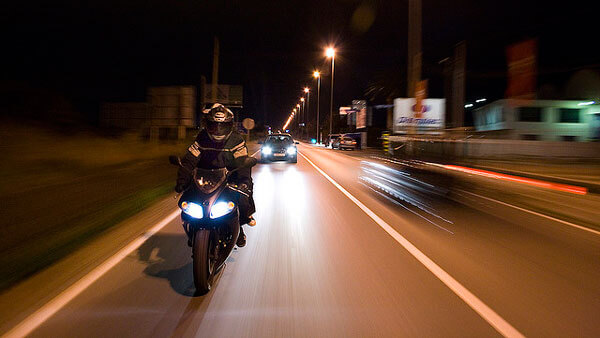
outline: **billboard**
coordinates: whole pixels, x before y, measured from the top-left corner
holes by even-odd
[[[217,89],[217,102],[230,107],[242,107],[243,101],[243,87],[238,85],[232,85],[218,84]],[[212,84],[207,84],[204,88],[204,102],[209,103],[216,103],[212,101]]]
[[[405,133],[414,128],[419,132],[430,132],[445,128],[445,99],[426,99],[422,100],[421,110],[417,112],[416,100],[413,98],[398,98],[394,100],[394,120],[393,129],[394,133]]]
[[[367,108],[366,101],[364,100],[353,100],[352,103],[352,107],[356,112],[356,127],[357,129],[366,128],[367,126]]]
[[[348,115],[346,114],[351,113],[352,107],[339,107],[339,115]]]

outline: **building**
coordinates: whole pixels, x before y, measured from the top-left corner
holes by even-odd
[[[496,101],[473,111],[475,131],[489,138],[550,141],[573,141],[580,142],[600,140],[600,104],[593,101],[533,100],[504,99]]]
[[[193,129],[196,125],[196,86],[166,86],[164,87],[149,87],[147,93],[147,102],[104,103],[101,108],[100,117],[100,125],[107,128],[137,130],[151,139],[162,138],[175,138],[182,139],[186,137],[187,128]]]

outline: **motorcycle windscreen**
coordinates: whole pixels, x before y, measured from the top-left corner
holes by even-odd
[[[198,168],[194,178],[195,184],[200,191],[205,194],[209,194],[213,192],[226,180],[227,174],[227,168],[213,169],[204,169]]]

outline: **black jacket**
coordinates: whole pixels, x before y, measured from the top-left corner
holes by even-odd
[[[184,186],[190,183],[192,169],[197,167],[207,169],[225,168],[232,170],[239,167],[248,155],[248,150],[245,142],[240,134],[233,132],[225,142],[216,142],[209,138],[207,131],[203,129],[197,136],[195,141],[188,149],[185,155],[182,159],[183,168],[179,168],[178,175],[177,186]],[[251,191],[252,187],[251,168],[242,168],[231,175],[230,181],[239,185],[246,184]]]

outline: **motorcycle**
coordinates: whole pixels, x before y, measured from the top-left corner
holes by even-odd
[[[182,194],[178,202],[178,206],[182,211],[181,215],[184,229],[189,239],[188,243],[192,248],[193,271],[194,283],[198,294],[207,294],[212,286],[215,275],[223,268],[225,262],[236,244],[240,232],[239,215],[237,201],[240,194],[248,196],[247,192],[241,190],[235,185],[228,182],[229,176],[241,168],[249,168],[257,164],[257,159],[248,156],[241,167],[231,170],[226,168],[212,169],[195,168],[192,173],[193,182]],[[182,167],[180,158],[176,156],[170,156],[168,161],[175,166]]]

